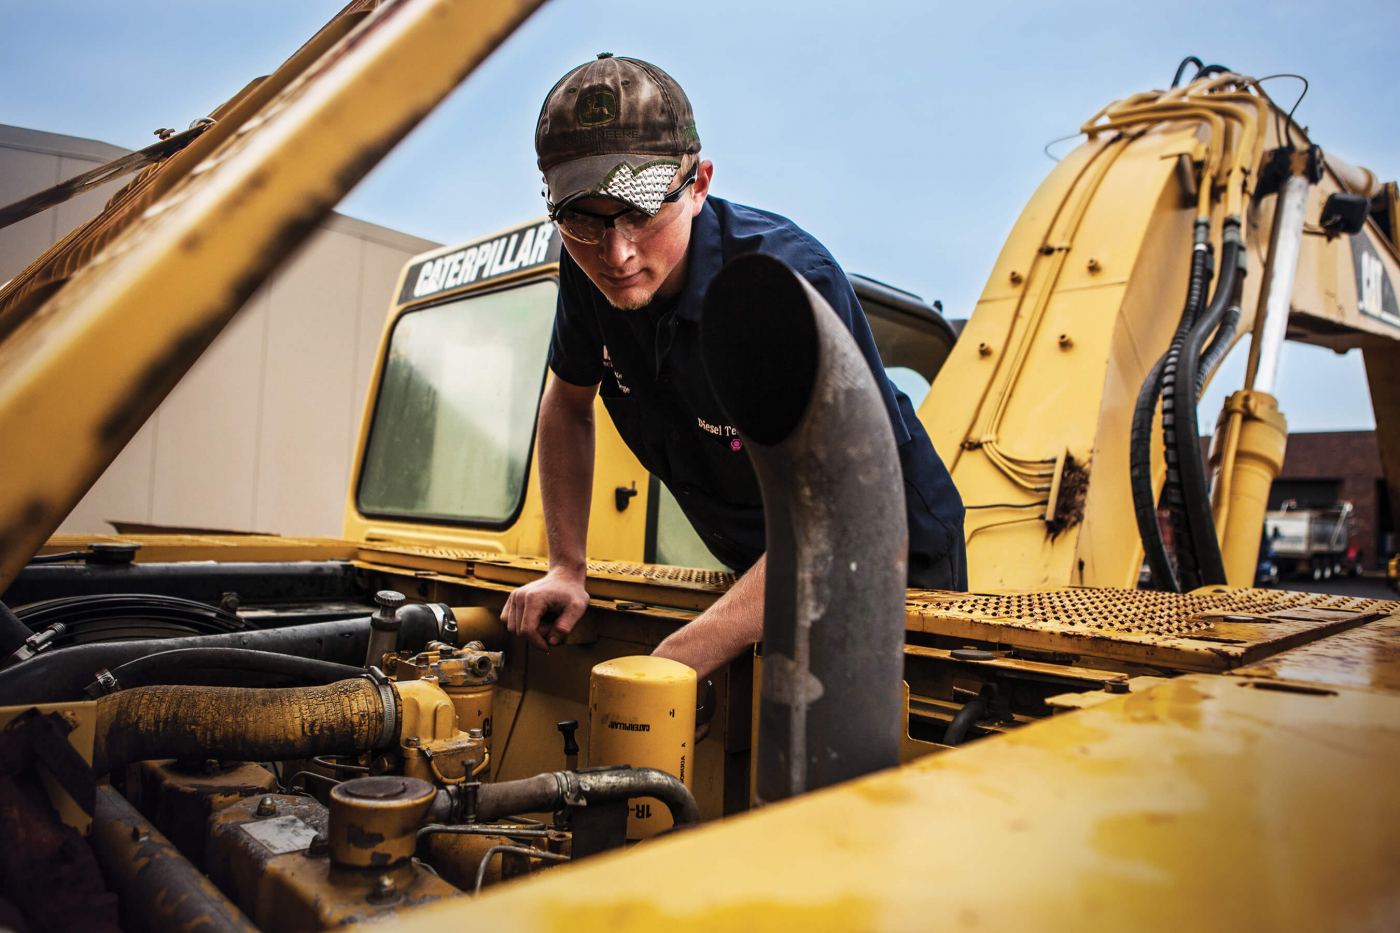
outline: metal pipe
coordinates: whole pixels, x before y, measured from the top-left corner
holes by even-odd
[[[475,880],[474,895],[480,895],[491,859],[498,853],[511,853],[551,862],[563,862],[570,861],[569,856],[521,846],[505,845],[495,845],[488,849],[480,862]]]
[[[1256,319],[1245,387],[1260,392],[1273,393],[1278,377],[1279,364],[1287,327],[1302,237],[1310,184],[1304,175],[1292,175],[1282,182],[1277,197],[1267,265],[1259,305],[1261,310]]]
[[[899,764],[907,545],[907,521],[903,479],[891,423],[870,368],[844,323],[810,285],[779,260],[754,253],[731,261],[712,281],[705,298],[701,337],[702,355],[712,388],[747,449],[762,491],[767,539],[763,674],[758,751],[757,797],[771,802]]]
[[[620,768],[613,770],[583,773],[573,772],[544,773],[528,779],[480,785],[478,792],[476,820],[487,822],[521,813],[553,811],[582,800],[594,804],[643,797],[655,798],[667,807],[677,828],[700,822],[698,806],[689,789],[677,778],[660,770],[644,768]]]
[[[92,770],[102,776],[135,761],[166,758],[274,761],[328,754],[354,754],[383,745],[386,733],[392,739],[397,710],[388,708],[379,686],[362,677],[324,686],[277,689],[165,686],[141,687],[98,699]]]
[[[91,831],[91,845],[109,885],[119,893],[123,929],[160,933],[259,933],[250,920],[177,850],[175,846],[114,789],[101,785],[97,790],[95,811]]]

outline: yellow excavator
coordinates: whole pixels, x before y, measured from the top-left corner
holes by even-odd
[[[190,129],[124,165],[139,172],[101,213],[0,289],[0,431],[9,451],[0,497],[0,826],[16,843],[0,854],[0,918],[14,929],[305,931],[366,924],[404,930],[488,924],[500,929],[1395,929],[1400,915],[1400,603],[1251,587],[1269,485],[1280,467],[1288,433],[1273,394],[1285,338],[1364,352],[1386,477],[1400,487],[1400,203],[1395,186],[1322,150],[1250,76],[1187,59],[1170,87],[1116,100],[1082,124],[1085,141],[1052,170],[1018,220],[962,332],[912,294],[853,276],[885,365],[931,384],[918,412],[966,501],[970,593],[906,590],[878,568],[902,540],[898,524],[859,522],[889,485],[838,481],[890,474],[881,445],[825,444],[832,431],[870,422],[843,329],[783,271],[759,260],[727,267],[706,342],[723,349],[754,315],[782,315],[813,338],[783,373],[721,375],[720,399],[748,399],[780,378],[801,410],[734,420],[762,477],[771,551],[764,643],[709,678],[648,654],[722,595],[733,577],[701,551],[669,492],[639,466],[599,410],[586,617],[547,654],[505,633],[497,614],[511,590],[545,572],[546,543],[532,440],[557,289],[559,234],[545,219],[414,258],[394,288],[364,414],[340,539],[204,533],[54,536],[64,517],[246,299],[359,179],[535,8],[508,0],[356,0],[283,65]],[[1204,458],[1194,417],[1202,388],[1244,335],[1252,335],[1246,383],[1229,395]],[[1,211],[0,219],[43,208],[96,177]]]

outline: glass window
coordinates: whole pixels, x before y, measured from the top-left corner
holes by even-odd
[[[493,524],[509,522],[522,503],[556,302],[557,284],[551,279],[406,313],[395,323],[376,404],[358,494],[361,513]]]

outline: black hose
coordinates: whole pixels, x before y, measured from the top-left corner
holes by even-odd
[[[1225,311],[1224,316],[1211,341],[1202,354],[1199,363],[1196,391],[1198,396],[1203,392],[1206,383],[1227,352],[1236,330],[1241,316],[1241,308],[1237,298]]]
[[[1213,64],[1199,69],[1197,73],[1193,76],[1192,81],[1219,74],[1224,74],[1229,73],[1233,70],[1221,64]]]
[[[1164,372],[1170,348],[1156,363],[1141,387],[1134,410],[1130,441],[1130,481],[1136,521],[1155,589],[1179,593],[1180,585],[1157,520],[1157,501],[1153,488],[1152,439],[1151,434],[1153,418],[1162,389]],[[1171,346],[1177,347],[1184,342],[1202,306],[1211,274],[1209,246],[1209,218],[1198,218],[1195,223],[1187,295],[1177,330],[1173,336]]]
[[[4,603],[0,601],[0,662],[25,645],[26,641],[33,633]]]
[[[1172,88],[1177,88],[1187,65],[1193,63],[1197,66],[1198,71],[1205,67],[1202,60],[1193,55],[1189,55],[1182,60],[1177,69],[1170,86]]]
[[[996,686],[992,684],[984,684],[978,696],[964,705],[954,717],[945,731],[942,745],[955,746],[962,744],[971,728],[987,714],[990,704],[996,693]]]
[[[1240,219],[1232,215],[1224,221],[1220,274],[1210,303],[1181,346],[1171,348],[1164,373],[1163,404],[1165,445],[1168,453],[1169,505],[1172,511],[1173,527],[1179,542],[1177,549],[1179,580],[1186,591],[1204,585],[1217,585],[1226,583],[1223,560],[1215,531],[1204,461],[1201,454],[1196,409],[1198,402],[1197,385],[1202,348],[1210,335],[1221,324],[1227,307],[1236,302],[1243,277],[1243,246],[1239,232]]]
[[[0,705],[72,701],[84,699],[84,688],[93,681],[99,669],[112,669],[140,657],[183,648],[227,647],[251,649],[358,666],[363,664],[368,644],[370,624],[368,616],[355,619],[237,633],[134,642],[109,642],[78,645],[45,652],[0,672]],[[440,633],[435,619],[422,619],[423,613],[406,616],[400,630],[400,649],[419,651]]]
[[[197,647],[169,650],[135,659],[110,670],[118,689],[155,685],[245,686],[248,680],[238,675],[250,672],[275,675],[295,680],[298,685],[322,685],[358,676],[365,671],[361,667],[258,650],[226,647]],[[94,683],[87,691],[93,698],[112,691]],[[216,671],[223,675],[211,677],[209,673]]]

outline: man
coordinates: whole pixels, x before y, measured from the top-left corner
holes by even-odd
[[[599,393],[620,434],[643,465],[666,484],[711,552],[743,576],[705,613],[667,638],[653,653],[688,664],[702,679],[762,638],[764,522],[759,487],[743,445],[712,394],[700,358],[698,338],[702,299],[711,279],[730,258],[756,250],[782,260],[813,284],[852,331],[883,395],[899,449],[908,506],[910,585],[927,588],[966,589],[961,498],[905,396],[891,385],[881,365],[867,321],[843,272],[823,246],[785,218],[709,197],[713,165],[698,159],[700,143],[689,102],[676,82],[651,63],[604,54],[564,76],[545,99],[537,126],[536,147],[552,217],[565,237],[550,365],[554,374],[541,399],[537,436],[540,475],[549,546],[549,572],[511,594],[503,614],[509,629],[544,649],[561,642],[587,607],[585,545],[592,487],[594,398]]]

